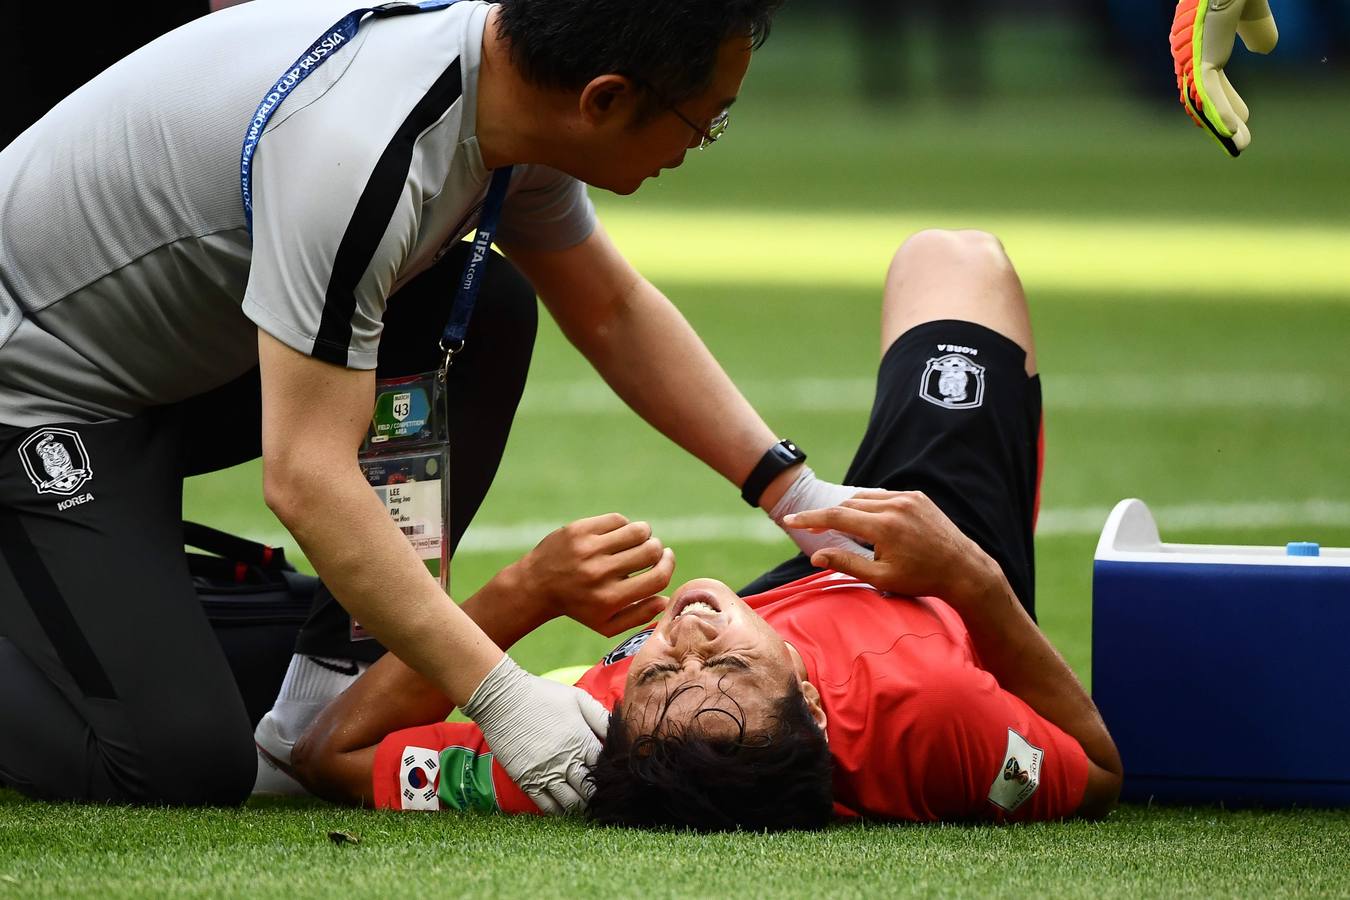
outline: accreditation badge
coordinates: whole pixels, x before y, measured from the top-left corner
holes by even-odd
[[[448,592],[449,554],[449,475],[450,454],[444,385],[435,372],[408,377],[378,380],[370,427],[358,456],[360,468],[393,521],[405,535],[433,576]],[[370,637],[354,619],[351,634],[353,641]]]

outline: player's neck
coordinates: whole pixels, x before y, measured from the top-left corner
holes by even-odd
[[[489,169],[529,162],[563,168],[559,152],[565,144],[566,115],[570,94],[542,89],[526,81],[511,59],[508,44],[496,33],[498,10],[494,8],[489,15],[484,32],[481,64],[479,74],[475,129],[484,164]]]

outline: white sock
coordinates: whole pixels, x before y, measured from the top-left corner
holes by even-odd
[[[370,665],[363,662],[295,654],[292,658],[275,703],[258,727],[260,736],[266,725],[269,734],[268,744],[282,743],[288,758],[290,749],[322,709],[349,686]]]

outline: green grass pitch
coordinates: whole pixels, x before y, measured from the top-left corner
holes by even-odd
[[[1350,402],[1350,278],[1344,154],[1350,135],[1350,95],[1315,86],[1240,84],[1254,111],[1255,145],[1238,161],[1227,160],[1178,110],[1162,115],[1116,96],[1110,71],[1074,56],[1070,31],[1007,31],[992,64],[1000,89],[974,108],[948,109],[931,99],[886,112],[863,107],[849,91],[848,46],[827,26],[810,40],[802,20],[785,24],[762,52],[725,141],[628,199],[596,197],[614,236],[671,296],[775,429],[803,443],[822,475],[842,474],[864,423],[873,372],[880,281],[890,248],[922,225],[987,227],[999,233],[1022,270],[1033,310],[1045,387],[1047,456],[1038,561],[1041,624],[1084,679],[1090,679],[1090,571],[1096,532],[1114,501],[1139,495],[1156,508],[1165,540],[1267,544],[1303,538],[1350,547]],[[1344,895],[1350,892],[1350,813],[1125,806],[1106,822],[1012,827],[847,826],[807,836],[642,834],[589,828],[575,822],[371,813],[300,802],[254,801],[241,810],[155,810],[41,805],[0,791],[0,895],[472,896],[947,895],[1195,896]],[[786,555],[730,489],[621,408],[549,322],[544,321],[528,390],[501,473],[453,569],[454,594],[464,597],[554,524],[610,510],[650,520],[678,552],[677,581],[708,574],[738,585]],[[262,505],[256,463],[188,483],[187,515],[265,539],[281,540],[280,527]],[[592,660],[614,643],[570,623],[554,623],[519,644],[513,655],[533,672]],[[360,841],[337,847],[328,832],[347,831]]]

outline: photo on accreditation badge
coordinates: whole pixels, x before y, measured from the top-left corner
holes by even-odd
[[[18,4],[0,30],[0,277],[0,897],[383,895],[566,897],[852,896],[1280,897],[1350,895],[1350,696],[1340,637],[1350,630],[1350,355],[1350,230],[1342,149],[1350,139],[1350,7],[1311,0],[825,2],[821,0],[403,0],[365,8],[336,0],[190,0],[135,9]]]

